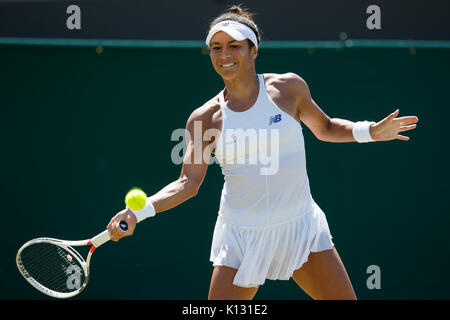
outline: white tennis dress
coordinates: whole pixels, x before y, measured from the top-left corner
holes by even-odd
[[[214,265],[228,266],[238,269],[232,284],[243,287],[253,287],[264,284],[265,279],[278,280],[288,280],[296,269],[300,268],[308,259],[309,253],[330,249],[334,246],[325,215],[312,198],[306,169],[305,148],[301,124],[291,116],[280,109],[267,94],[263,75],[258,75],[259,85],[259,92],[256,103],[246,111],[236,112],[227,107],[222,91],[219,95],[222,115],[222,130],[217,142],[215,155],[220,164],[225,181],[223,186],[217,220],[214,231],[210,259]]]

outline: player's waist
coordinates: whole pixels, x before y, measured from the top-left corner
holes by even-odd
[[[252,212],[247,212],[246,214],[242,214],[242,212],[238,212],[226,210],[219,210],[218,214],[218,218],[227,223],[246,229],[265,229],[275,227],[284,224],[288,223],[293,222],[306,216],[312,213],[312,207],[311,210],[302,210],[294,211],[289,213],[280,211],[276,213],[274,212],[271,213],[266,211]]]
[[[287,202],[279,198],[275,200],[273,199],[263,197],[252,202],[243,203],[242,201],[236,202],[228,201],[227,196],[222,196],[218,214],[234,224],[249,227],[259,227],[268,226],[289,221],[310,213],[313,211],[313,200],[310,194],[306,194],[294,200],[289,198]]]

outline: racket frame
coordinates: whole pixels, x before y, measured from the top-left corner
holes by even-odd
[[[19,270],[23,277],[35,288],[46,295],[56,298],[69,298],[81,293],[87,285],[89,278],[89,267],[92,254],[96,248],[110,240],[109,232],[106,230],[90,239],[75,241],[70,241],[44,237],[31,240],[25,243],[18,251],[16,257],[16,263]],[[77,290],[65,293],[52,290],[46,287],[33,278],[22,264],[21,254],[24,249],[30,246],[39,243],[46,243],[58,246],[67,251],[72,257],[78,261],[82,268],[85,276],[83,284]],[[73,247],[78,246],[86,246],[88,245],[92,245],[85,260]]]

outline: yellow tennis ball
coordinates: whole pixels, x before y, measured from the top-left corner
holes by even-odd
[[[147,197],[145,193],[140,189],[136,188],[132,188],[127,194],[125,198],[125,202],[128,207],[134,211],[142,210],[145,206]]]

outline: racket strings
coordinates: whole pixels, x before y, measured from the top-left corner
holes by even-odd
[[[24,249],[21,254],[21,264],[26,273],[41,285],[49,289],[57,292],[66,293],[78,290],[83,284],[85,280],[85,276],[82,267],[78,261],[70,252],[56,245],[48,243],[36,243]]]

